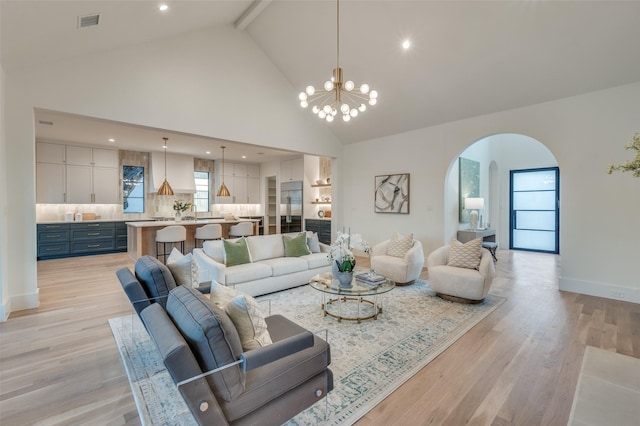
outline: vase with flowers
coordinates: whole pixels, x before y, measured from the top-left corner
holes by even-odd
[[[173,205],[173,209],[176,213],[175,214],[175,221],[179,223],[182,219],[182,213],[186,211],[191,208],[192,204],[191,202],[185,202],[181,200],[177,199],[178,200],[175,200]]]
[[[356,259],[352,249],[356,249],[361,251],[368,255],[370,252],[370,247],[360,234],[351,234],[349,230],[346,234],[343,229],[342,233],[338,231],[336,240],[332,243],[328,254],[328,258],[332,265],[332,273],[335,279],[339,281],[341,287],[350,287],[352,284],[353,274],[356,264]]]

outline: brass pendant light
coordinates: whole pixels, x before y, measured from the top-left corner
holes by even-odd
[[[164,173],[164,177],[165,175],[164,181],[160,187],[157,192],[158,195],[166,195],[173,196],[174,192],[171,187],[167,180],[166,175],[166,166],[167,162],[166,160],[167,148],[167,144],[168,138],[164,137],[163,136],[164,144],[164,168],[165,166]]]
[[[224,149],[227,147],[223,146],[222,147],[222,164],[221,185],[217,193],[218,198],[219,197],[230,197],[231,195],[229,191],[224,182]]]

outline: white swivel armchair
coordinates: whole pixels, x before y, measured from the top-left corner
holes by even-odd
[[[450,301],[466,303],[481,303],[489,291],[495,274],[495,268],[491,253],[487,249],[481,248],[480,262],[477,269],[448,266],[451,247],[448,245],[437,249],[430,254],[427,259],[427,267],[430,286],[440,297]]]
[[[402,258],[386,254],[392,240],[387,240],[373,246],[371,253],[371,268],[380,274],[396,282],[396,285],[410,285],[420,276],[424,263],[424,255],[423,248],[420,241],[414,239],[411,247]]]

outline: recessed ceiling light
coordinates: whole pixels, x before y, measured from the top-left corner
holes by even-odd
[[[242,155],[242,158],[245,159],[247,158],[246,155]]]
[[[161,11],[165,11],[169,9],[167,8],[169,8],[167,4],[162,4],[157,8]]]
[[[411,44],[410,40],[407,39],[402,42],[402,47],[406,50],[410,48]]]
[[[113,138],[109,138],[108,141],[111,142],[115,142],[115,139]]]
[[[211,151],[206,151],[206,154],[211,154]]]

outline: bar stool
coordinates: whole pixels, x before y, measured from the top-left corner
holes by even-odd
[[[221,239],[222,235],[222,228],[220,224],[209,224],[195,229],[194,247],[198,247],[198,240],[204,241],[209,240],[214,240]]]
[[[155,240],[156,244],[156,256],[159,260],[162,255],[163,259],[163,263],[166,263],[166,259],[170,252],[167,252],[167,244],[170,244],[172,248],[176,243],[180,243],[181,253],[184,253],[184,244],[186,240],[186,228],[181,225],[171,225],[157,231]],[[162,254],[159,250],[160,244],[162,244],[163,250]]]
[[[235,225],[234,225],[229,228],[229,237],[236,237],[250,236],[254,234],[254,226],[252,222],[241,222]]]

